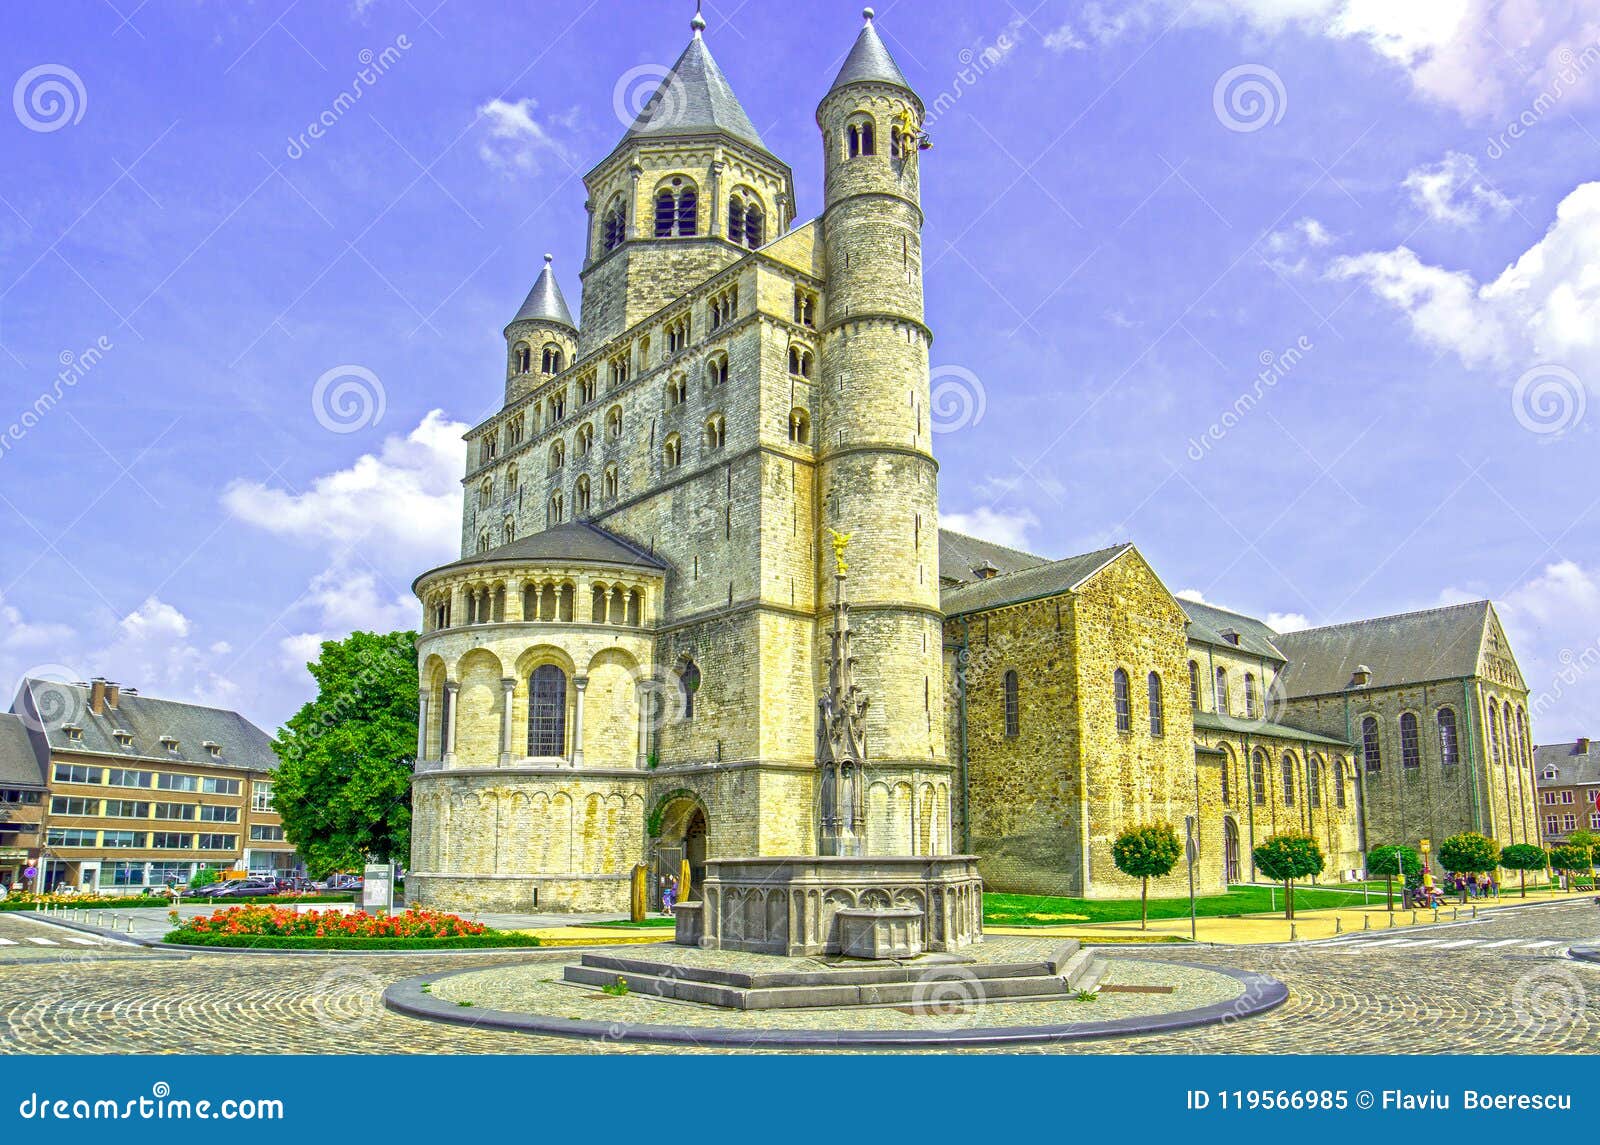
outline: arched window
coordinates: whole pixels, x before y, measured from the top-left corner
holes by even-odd
[[[764,213],[758,202],[752,201],[747,207],[745,212],[744,245],[751,249],[755,249],[764,244]]]
[[[794,304],[794,320],[795,324],[815,328],[815,318],[816,296],[810,292],[797,287],[795,291]]]
[[[1164,710],[1160,675],[1152,671],[1148,677],[1148,694],[1150,734],[1158,738],[1164,736]]]
[[[619,493],[619,481],[617,468],[615,464],[606,466],[603,479],[603,494],[607,501],[616,499]]]
[[[491,477],[485,477],[480,485],[479,492],[479,504],[480,508],[488,507],[492,503],[493,497],[493,481]]]
[[[759,201],[751,189],[742,187],[730,194],[728,205],[727,237],[736,244],[754,249],[762,245],[764,238],[764,215]]]
[[[873,121],[869,118],[863,118],[848,125],[846,131],[847,155],[851,158],[862,156],[870,156],[875,154],[875,133]]]
[[[1005,729],[1005,735],[1009,738],[1018,737],[1020,730],[1019,685],[1018,675],[1015,670],[1007,670],[1003,680],[1003,694]]]
[[[560,373],[564,367],[564,352],[559,345],[552,343],[545,346],[542,352],[542,374],[551,375]]]
[[[668,407],[674,407],[684,404],[687,400],[688,389],[686,376],[679,374],[669,378],[667,390]]]
[[[654,233],[656,238],[691,237],[697,235],[698,214],[697,192],[693,184],[680,177],[676,177],[657,191],[655,201]]]
[[[592,451],[594,439],[594,429],[592,423],[585,423],[578,431],[576,439],[578,456],[586,456]]]
[[[530,679],[528,713],[528,755],[535,757],[562,757],[565,749],[566,676],[558,666],[546,664],[535,669]]]
[[[1256,805],[1265,805],[1267,801],[1267,781],[1266,772],[1267,760],[1264,752],[1257,751],[1253,758],[1251,771],[1252,789],[1252,798]]]
[[[574,490],[575,494],[575,512],[585,514],[590,510],[591,498],[590,478],[586,475],[582,475],[576,481]]]
[[[508,497],[516,494],[519,488],[519,466],[514,462],[508,466],[506,478],[506,492]]]
[[[713,387],[723,385],[728,381],[729,373],[729,361],[726,354],[718,354],[708,360],[707,369],[707,383]]]
[[[1491,701],[1487,707],[1488,715],[1488,736],[1491,760],[1492,765],[1498,766],[1500,762],[1500,736],[1498,722],[1498,707]]]
[[[1347,808],[1346,777],[1346,764],[1342,757],[1337,759],[1333,767],[1333,777],[1335,800],[1336,807],[1341,810]]]
[[[1308,806],[1313,809],[1321,808],[1322,796],[1322,762],[1320,757],[1313,757],[1309,765],[1308,782]]]
[[[895,126],[891,130],[891,158],[898,159],[904,159],[908,153],[910,135],[899,127]]]
[[[1253,719],[1257,717],[1257,681],[1253,673],[1246,673],[1244,679],[1244,693],[1245,713],[1246,719]]]
[[[602,244],[605,251],[611,251],[624,242],[626,238],[626,208],[623,196],[619,192],[612,199],[602,218],[601,230]]]
[[[508,544],[516,539],[516,530],[514,518],[508,516],[504,519],[503,526],[503,542]]]
[[[553,526],[561,523],[564,518],[564,499],[561,491],[555,491],[550,497],[547,510],[547,526]]]
[[[623,424],[623,414],[620,406],[610,408],[606,416],[606,427],[608,437],[615,439],[620,438]]]
[[[680,237],[694,237],[697,233],[697,193],[692,185],[684,188],[678,196],[678,228],[677,232]]]
[[[736,193],[730,196],[728,207],[728,238],[735,243],[742,244],[743,238],[745,217],[743,198]]]
[[[564,440],[558,439],[552,442],[549,453],[549,468],[553,472],[564,466],[566,453]]]
[[[1295,765],[1293,757],[1287,753],[1282,756],[1281,765],[1282,789],[1283,800],[1286,807],[1294,807],[1296,795],[1295,786]]]
[[[726,431],[725,418],[719,413],[711,416],[705,424],[705,438],[707,447],[712,450],[718,450],[724,447],[726,439]]]
[[[701,685],[701,671],[692,659],[686,659],[678,674],[678,679],[683,706],[683,718],[688,719],[694,718],[696,697]]]
[[[1199,712],[1201,704],[1201,691],[1199,667],[1197,662],[1191,660],[1188,664],[1190,697],[1192,710]]]
[[[1220,769],[1220,796],[1223,806],[1231,805],[1231,779],[1230,774],[1232,758],[1228,753],[1224,751]]]
[[[1213,706],[1215,712],[1219,714],[1229,714],[1228,678],[1226,669],[1218,666],[1215,670]]]
[[[1362,722],[1362,751],[1365,770],[1369,775],[1381,771],[1382,762],[1381,757],[1380,726],[1376,716],[1366,716]]]
[[[672,237],[675,231],[677,212],[677,198],[672,189],[663,187],[657,194],[656,198],[654,232],[656,238]]]
[[[477,544],[477,552],[481,554],[489,551],[491,547],[491,537],[490,530],[486,528],[479,532]]]
[[[664,463],[667,468],[677,467],[681,461],[681,440],[677,434],[672,434],[666,438],[663,448],[663,455]]]
[[[796,408],[791,411],[789,418],[789,440],[796,444],[807,444],[809,440],[809,414],[803,409]]]
[[[517,372],[524,374],[530,371],[531,365],[531,347],[525,343],[517,343],[514,352]]]
[[[1414,713],[1406,712],[1400,716],[1400,730],[1403,768],[1407,770],[1421,767],[1419,721]]]
[[[1114,699],[1117,731],[1121,733],[1131,733],[1132,719],[1129,677],[1126,671],[1120,668],[1114,672]]]
[[[1503,705],[1503,730],[1506,742],[1505,761],[1507,767],[1516,766],[1518,759],[1518,747],[1512,706],[1508,702]]]
[[[789,350],[789,372],[793,375],[806,378],[811,376],[813,356],[811,350],[798,346],[791,346]]]

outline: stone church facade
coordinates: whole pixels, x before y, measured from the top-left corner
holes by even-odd
[[[1364,845],[1444,820],[1375,804],[1389,774],[1363,770],[1337,694],[1295,691],[1294,658],[1263,623],[1176,599],[1132,545],[1056,562],[939,530],[922,285],[922,107],[869,19],[817,110],[826,182],[823,214],[797,224],[792,172],[762,141],[704,42],[702,19],[660,90],[609,155],[586,175],[588,223],[580,316],[571,314],[550,257],[507,327],[503,408],[469,431],[460,559],[418,577],[420,696],[409,894],[418,904],[489,909],[625,910],[634,865],[699,877],[708,858],[815,855],[818,835],[818,701],[825,689],[835,535],[847,537],[855,680],[866,695],[865,851],[869,855],[977,854],[991,889],[1112,896],[1137,891],[1110,863],[1110,843],[1125,825],[1196,818],[1201,890],[1250,877],[1251,843],[1290,826],[1316,834],[1334,872],[1359,869]],[[1469,821],[1510,831],[1520,796],[1503,748],[1476,768]],[[1355,714],[1435,719],[1439,689],[1423,668],[1360,695]],[[1466,677],[1469,698],[1525,711],[1526,693],[1506,648],[1488,676]],[[1463,738],[1463,761],[1495,740]]]

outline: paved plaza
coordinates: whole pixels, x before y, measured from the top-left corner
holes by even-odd
[[[183,954],[151,950],[0,914],[0,1047],[10,1052],[65,1053],[141,1052],[148,1053],[540,1053],[653,1052],[648,1046],[578,1041],[423,1022],[384,1010],[382,990],[398,979],[472,966],[547,964],[554,978],[573,952],[397,955]],[[1591,1053],[1600,1041],[1600,965],[1567,958],[1569,947],[1600,942],[1600,908],[1587,900],[1498,912],[1475,922],[1404,933],[1261,947],[1160,947],[1107,951],[1108,957],[1235,967],[1270,974],[1289,986],[1289,1002],[1267,1015],[1188,1032],[1041,1048],[1023,1052],[1238,1053],[1384,1053],[1425,1048],[1430,1052]]]

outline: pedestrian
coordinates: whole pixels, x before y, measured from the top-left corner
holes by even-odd
[[[1476,874],[1469,874],[1466,879],[1467,898],[1477,898],[1479,895],[1479,889],[1478,880]]]
[[[662,891],[663,913],[671,916],[675,904],[678,886],[676,877],[669,874],[664,881]]]

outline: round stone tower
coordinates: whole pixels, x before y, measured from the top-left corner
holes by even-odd
[[[851,614],[857,682],[871,700],[867,723],[868,779],[879,775],[892,790],[909,780],[921,792],[930,773],[945,767],[938,567],[937,468],[931,451],[929,360],[930,332],[924,323],[918,150],[924,109],[874,28],[871,8],[864,27],[817,113],[825,149],[825,209],[822,219],[826,256],[826,292],[821,351],[821,384],[814,395],[820,528],[849,536]],[[949,835],[948,786],[937,781],[943,805],[933,809],[936,839],[915,841],[920,854],[947,852]],[[818,623],[826,628],[833,582],[830,546],[818,543]],[[867,852],[882,854],[875,829],[869,817]],[[891,801],[886,813],[897,820],[902,810]],[[819,631],[818,648],[827,648],[826,631]]]
[[[541,383],[546,377],[560,373],[571,364],[576,352],[578,330],[553,273],[553,255],[546,254],[542,271],[517,313],[504,330],[508,351],[506,397],[508,404]]]

